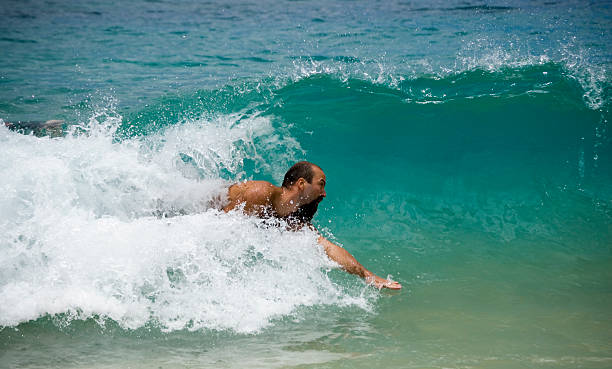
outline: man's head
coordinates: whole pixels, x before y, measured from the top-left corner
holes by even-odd
[[[312,163],[304,161],[297,163],[290,168],[285,175],[282,186],[283,187],[293,191],[297,191],[299,200],[301,204],[295,212],[289,215],[289,221],[295,225],[301,226],[305,224],[310,223],[318,208],[318,205],[326,195],[325,189],[326,179],[325,175],[320,167]]]
[[[312,163],[304,161],[302,161],[293,165],[286,173],[283,180],[282,187],[289,189],[297,190],[299,195],[300,202],[303,204],[308,204],[314,201],[319,202],[326,196],[325,188],[326,182],[326,178],[324,173],[320,167]]]

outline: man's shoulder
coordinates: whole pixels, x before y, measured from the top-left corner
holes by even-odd
[[[264,191],[276,189],[277,187],[271,183],[266,181],[258,180],[254,180],[250,181],[247,181],[243,183],[246,189],[260,190],[264,190]]]
[[[267,202],[280,188],[266,181],[248,181],[241,184],[243,191],[245,197],[250,200],[263,200]]]

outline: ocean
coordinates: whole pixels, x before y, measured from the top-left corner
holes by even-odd
[[[0,9],[0,357],[3,368],[612,368],[612,138],[611,131],[612,3],[608,1],[316,1],[250,1],[148,0],[119,1],[2,0]],[[378,290],[339,269],[317,244],[312,230],[288,231],[236,212],[217,211],[213,200],[233,182],[264,179],[280,186],[285,171],[300,159],[317,163],[327,174],[327,195],[313,221],[320,233],[347,249],[369,270],[402,283],[402,291]],[[46,130],[23,122],[63,119],[61,126]]]

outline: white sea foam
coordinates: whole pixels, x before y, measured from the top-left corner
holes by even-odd
[[[292,313],[297,307],[324,304],[368,306],[369,297],[331,282],[325,273],[333,264],[316,243],[316,235],[310,231],[290,232],[281,227],[269,227],[260,220],[237,213],[226,214],[215,209],[214,199],[223,194],[229,181],[245,178],[244,165],[247,160],[266,174],[275,175],[286,168],[300,149],[296,142],[273,127],[269,118],[229,115],[209,121],[201,120],[180,124],[146,138],[115,142],[113,133],[120,119],[111,115],[98,116],[75,133],[62,138],[25,136],[0,127],[1,162],[0,210],[0,326],[14,326],[46,315],[59,316],[65,324],[75,319],[111,319],[131,330],[151,323],[165,330],[229,329],[238,332],[256,332],[269,325],[275,319]],[[265,159],[257,154],[261,151],[272,152]]]

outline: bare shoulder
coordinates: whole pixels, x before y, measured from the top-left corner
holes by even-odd
[[[245,187],[243,193],[246,201],[249,202],[249,201],[255,204],[263,205],[268,204],[274,195],[276,191],[277,187],[270,183],[266,181],[249,181],[244,183]]]
[[[244,203],[246,211],[250,212],[254,206],[269,206],[272,200],[280,188],[266,181],[246,181],[248,182],[234,184],[229,188],[228,195],[230,202],[225,211],[233,209],[237,204]]]

